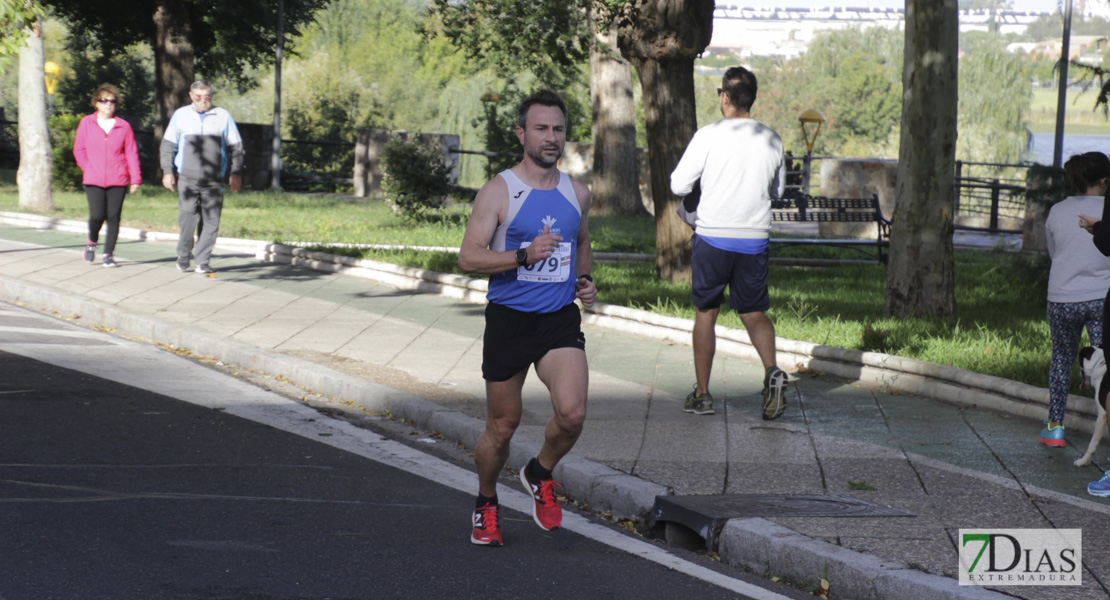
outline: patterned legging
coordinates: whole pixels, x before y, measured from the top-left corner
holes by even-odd
[[[1092,347],[1102,347],[1102,324],[1104,299],[1084,302],[1062,303],[1049,302],[1047,310],[1052,346],[1052,351],[1049,375],[1050,404],[1049,409],[1049,421],[1062,422],[1070,388],[1072,368],[1077,358],[1083,328],[1086,327]]]

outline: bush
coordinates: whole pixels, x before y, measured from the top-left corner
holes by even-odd
[[[82,189],[83,174],[74,157],[73,150],[77,127],[83,115],[65,114],[57,114],[49,117],[48,126],[50,133],[52,160],[52,173],[51,180],[53,189],[60,191],[73,191]]]
[[[408,218],[419,218],[430,210],[442,207],[451,187],[448,178],[450,171],[441,154],[415,142],[397,139],[387,144],[381,154],[380,163],[383,176],[382,187],[387,197],[397,211]]]

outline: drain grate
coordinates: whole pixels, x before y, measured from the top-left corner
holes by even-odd
[[[674,496],[657,496],[652,513],[653,524],[677,523],[695,532],[705,540],[707,549],[715,548],[717,535],[729,519],[757,517],[911,517],[915,515],[850,497],[812,494],[806,495],[752,494],[748,495]]]

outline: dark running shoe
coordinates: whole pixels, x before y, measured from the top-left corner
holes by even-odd
[[[190,264],[188,260],[183,261],[179,260],[176,264],[177,270],[184,272],[190,272]]]
[[[211,268],[207,265],[198,265],[195,269],[195,273],[206,274],[211,274],[217,272]]]
[[[488,503],[473,512],[473,528],[470,542],[477,545],[496,546],[503,546],[503,539],[499,529],[498,505]]]
[[[104,254],[102,260],[103,267],[108,268],[114,268],[119,266],[114,259],[112,254]]]
[[[767,374],[763,391],[762,414],[762,420],[774,420],[783,414],[785,407],[785,392],[786,384],[789,380],[788,375],[777,367],[772,367]]]
[[[85,248],[83,254],[83,258],[84,262],[89,263],[93,263],[95,256],[96,244],[88,244]]]
[[[525,489],[533,497],[533,517],[536,523],[544,530],[551,530],[561,527],[561,508],[555,496],[555,486],[561,487],[552,479],[533,481],[527,474],[527,467],[520,469],[520,479]]]
[[[695,389],[685,398],[683,411],[699,415],[711,415],[715,414],[713,406],[713,397],[708,391],[704,394],[700,396],[696,396],[696,384]]]

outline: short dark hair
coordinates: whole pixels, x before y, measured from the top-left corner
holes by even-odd
[[[1068,177],[1068,181],[1076,195],[1085,194],[1088,189],[1098,184],[1101,179],[1110,178],[1110,159],[1104,154],[1100,152],[1088,152],[1082,154],[1074,155],[1065,163],[1064,168]]]
[[[731,67],[725,73],[722,79],[722,89],[728,96],[730,104],[735,108],[746,112],[750,110],[756,98],[758,89],[757,79],[753,73],[744,67]]]
[[[97,88],[92,97],[91,104],[94,108],[98,106],[98,101],[105,92],[113,95],[117,102],[117,107],[122,98],[119,90],[115,85],[104,83]]]
[[[567,120],[568,116],[566,105],[560,96],[555,92],[549,89],[542,89],[533,93],[523,100],[518,110],[518,126],[522,128],[526,127],[526,117],[529,110],[533,105],[539,105],[559,108],[562,112],[564,116],[564,120]]]

